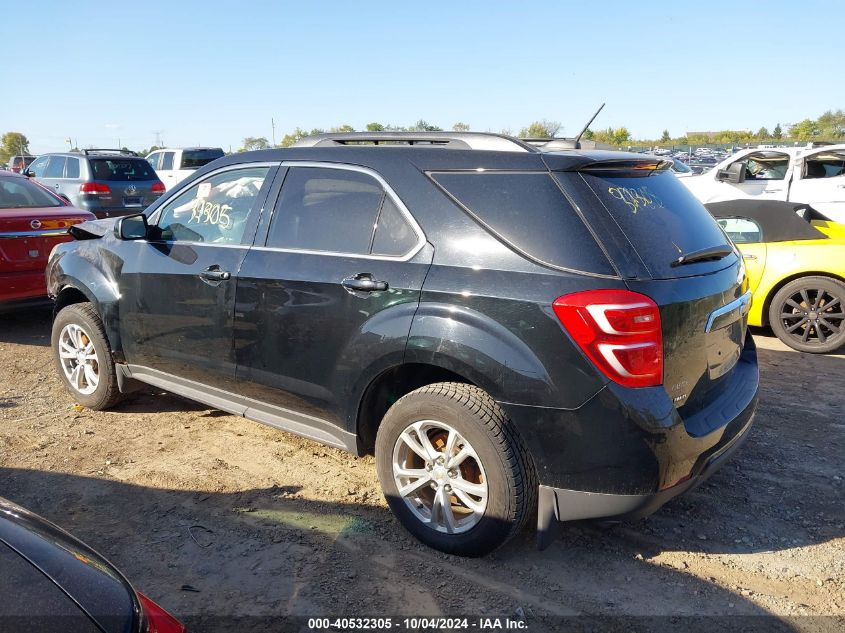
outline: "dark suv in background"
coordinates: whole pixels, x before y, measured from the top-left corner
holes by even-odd
[[[461,555],[481,555],[504,543],[533,514],[544,537],[558,520],[641,517],[709,476],[740,443],[751,425],[759,391],[756,350],[745,324],[750,299],[742,259],[715,221],[670,172],[671,162],[636,154],[568,149],[562,142],[535,147],[509,137],[469,133],[321,135],[292,148],[235,154],[204,167],[148,209],[146,214],[79,225],[70,231],[79,240],[55,248],[47,270],[49,292],[56,300],[52,340],[58,372],[78,403],[97,409],[108,408],[141,382],[359,454],[373,452],[388,504],[407,530],[432,547]]]
[[[69,200],[75,207],[86,210],[101,218],[127,215],[143,210],[164,193],[165,187],[147,161],[131,152],[116,150],[92,149],[78,152],[44,154],[35,159],[24,173]]]

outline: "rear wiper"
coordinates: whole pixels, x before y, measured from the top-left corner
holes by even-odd
[[[675,267],[698,262],[718,260],[732,253],[733,249],[727,245],[721,245],[702,249],[683,254],[670,264]]]

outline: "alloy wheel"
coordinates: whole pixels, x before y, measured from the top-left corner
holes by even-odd
[[[787,335],[804,344],[817,345],[823,345],[829,343],[843,335],[843,323],[845,316],[843,309],[842,297],[834,295],[828,289],[800,288],[785,301],[781,309],[780,318]]]
[[[485,512],[489,493],[487,478],[479,456],[467,440],[455,429],[445,423],[432,420],[422,420],[407,426],[397,439],[394,446],[392,462],[394,481],[399,494],[413,513],[422,523],[439,532],[454,534],[466,532],[478,524]]]
[[[94,392],[99,384],[99,361],[92,339],[81,326],[74,324],[68,324],[62,330],[59,337],[58,350],[62,368],[67,379],[71,386],[81,394],[88,395]]]

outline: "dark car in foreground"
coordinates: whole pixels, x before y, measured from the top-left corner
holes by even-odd
[[[0,172],[0,311],[49,302],[44,271],[50,253],[55,244],[72,240],[67,231],[73,225],[96,218],[91,214],[73,207],[65,200],[19,174]]]
[[[647,514],[712,473],[747,435],[757,404],[758,374],[755,347],[745,325],[750,296],[741,257],[714,220],[669,171],[670,161],[627,153],[548,148],[497,135],[465,133],[397,134],[328,134],[304,140],[295,148],[236,154],[203,167],[141,215],[73,227],[77,241],[57,248],[48,266],[49,289],[56,302],[52,341],[58,373],[78,403],[97,409],[108,408],[142,382],[357,454],[374,453],[380,480],[390,507],[407,529],[430,546],[461,555],[483,555],[506,541],[535,511],[541,535],[548,536],[556,520],[619,519]]]
[[[0,498],[0,629],[6,633],[30,632],[49,633],[184,633],[185,629],[181,623],[145,595],[136,591],[118,570],[98,553],[60,528],[10,501]]]
[[[91,149],[77,152],[42,154],[23,172],[58,194],[68,198],[74,206],[91,212],[99,218],[122,216],[142,211],[164,193],[165,187],[149,163],[143,158],[129,151],[101,149]]]

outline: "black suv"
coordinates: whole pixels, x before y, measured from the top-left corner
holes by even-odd
[[[47,270],[49,292],[56,301],[52,340],[58,372],[78,402],[95,410],[110,407],[141,382],[358,454],[373,452],[387,502],[407,530],[432,547],[462,555],[482,555],[508,540],[535,510],[543,543],[558,521],[640,517],[703,480],[739,445],[752,423],[758,392],[757,352],[744,322],[750,299],[742,260],[712,217],[670,173],[671,161],[624,153],[538,147],[495,134],[328,134],[301,141],[298,147],[234,154],[199,170],[140,215],[85,223],[70,229],[77,240],[55,248]]]

